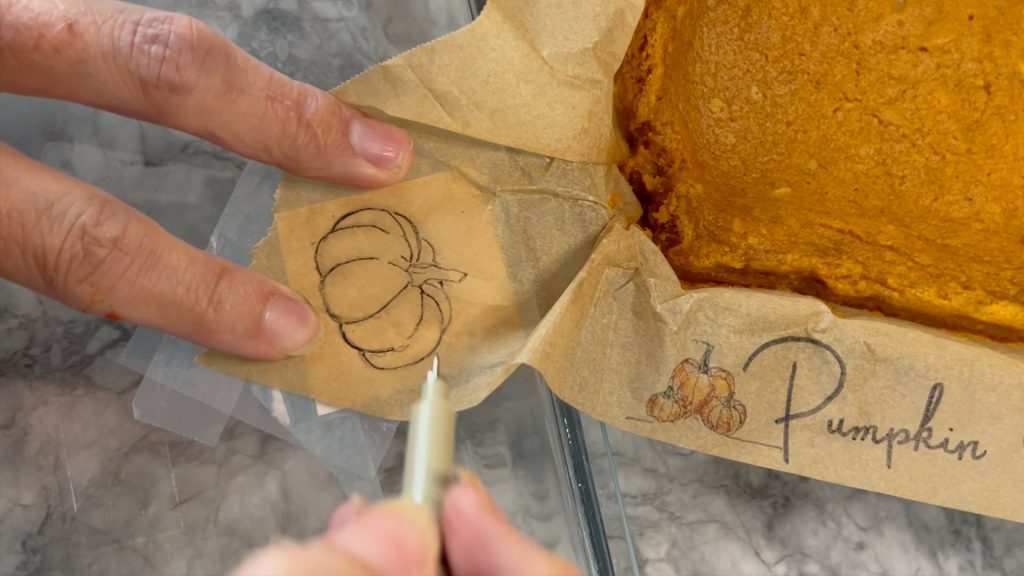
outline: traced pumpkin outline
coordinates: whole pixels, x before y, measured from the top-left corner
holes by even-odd
[[[326,312],[338,325],[343,340],[360,354],[361,358],[374,368],[381,370],[399,369],[419,363],[433,355],[440,344],[452,319],[452,304],[444,288],[447,282],[460,282],[468,276],[465,272],[440,267],[434,245],[421,236],[418,227],[404,214],[384,208],[363,208],[346,213],[336,219],[330,230],[318,241],[314,254],[315,265],[320,278],[319,288]],[[382,265],[389,265],[408,277],[386,300],[380,300],[353,312],[350,308],[344,315],[337,310],[351,305],[345,300],[332,303],[327,285],[335,271],[344,266],[370,261],[380,270]],[[412,288],[419,301],[417,320],[397,339],[393,333],[381,335],[373,330],[359,332],[362,342],[346,331],[371,321],[383,314]],[[342,276],[341,288],[333,281],[335,290],[342,289],[358,296],[373,296],[370,284]],[[355,246],[344,243],[341,234],[366,236],[359,230],[374,230],[379,233],[378,244]],[[434,308],[431,319],[436,325],[436,334],[427,333],[425,340],[420,333],[428,311],[428,300]],[[422,349],[411,357],[402,359],[401,354],[409,350],[418,335],[421,339],[415,342]],[[367,340],[390,338],[399,342],[386,345],[368,345]],[[326,252],[341,252],[343,256],[326,256]],[[367,252],[379,252],[370,256],[360,255]],[[329,259],[329,265],[324,265],[323,259]],[[370,237],[363,237],[364,244]]]

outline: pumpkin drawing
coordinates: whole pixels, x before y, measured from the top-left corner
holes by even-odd
[[[710,361],[714,346],[704,342],[706,348],[700,360],[689,358],[678,364],[672,373],[671,382],[679,399],[680,406],[687,415],[702,415],[706,406],[714,399],[730,396],[734,393],[735,384],[732,374],[722,368],[711,366]]]
[[[320,291],[328,314],[339,324],[343,338],[372,366],[379,369],[395,369],[415,364],[431,356],[437,348],[451,320],[451,303],[445,291],[446,283],[463,281],[466,273],[444,268],[438,265],[433,245],[421,236],[409,217],[386,209],[369,208],[352,212],[339,218],[317,245],[315,259],[320,278]]]
[[[745,405],[733,396],[715,398],[706,406],[701,416],[702,421],[707,428],[721,435],[730,436],[737,432],[745,424],[747,413]]]
[[[647,413],[658,422],[674,422],[686,416],[679,403],[674,389],[670,386],[661,392],[653,394],[648,400],[647,405]]]

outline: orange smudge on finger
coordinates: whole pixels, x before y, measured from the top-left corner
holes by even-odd
[[[111,310],[104,314],[104,318],[111,320],[120,320],[120,317],[115,311]]]

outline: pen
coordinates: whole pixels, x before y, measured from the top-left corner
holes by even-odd
[[[403,475],[403,497],[430,508],[439,520],[440,507],[445,491],[452,479],[454,472],[454,443],[455,415],[450,403],[447,384],[438,374],[438,359],[435,355],[432,367],[424,380],[420,398],[413,407],[410,416]],[[442,559],[441,574],[447,573],[442,544]]]

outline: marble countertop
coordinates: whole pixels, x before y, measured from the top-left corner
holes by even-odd
[[[0,576],[36,574],[224,574],[249,550],[277,535],[301,537],[316,533],[344,494],[336,479],[303,450],[244,424],[231,424],[215,448],[198,444],[134,421],[130,400],[140,377],[114,361],[131,333],[130,326],[82,315],[11,284],[0,282]],[[1024,526],[831,485],[717,459],[610,430],[606,440],[598,423],[584,419],[594,474],[616,573],[733,575],[844,574],[1024,576]],[[243,159],[188,135],[70,104],[0,94],[0,138],[37,159],[118,195],[194,245],[204,246],[245,164]],[[149,0],[146,4],[196,15],[270,65],[318,86],[329,87],[382,59],[454,29],[469,17],[462,2],[441,0]]]
[[[1024,576],[1024,525],[850,488],[709,456],[611,429],[605,444],[599,423],[584,418],[584,428],[616,574],[629,574],[634,565],[646,576],[691,575],[746,576],[813,575],[934,576]]]
[[[329,514],[345,495],[337,480],[304,450],[244,424],[231,423],[214,448],[136,422],[132,410],[132,395],[141,377],[115,362],[133,330],[116,322],[88,317],[0,280],[0,575],[55,574],[135,575],[148,574],[224,574],[246,553],[277,536],[305,537],[321,531]],[[189,135],[72,104],[0,94],[0,138],[30,156],[115,194],[195,246],[205,246],[246,162],[242,158]],[[451,0],[148,0],[140,3],[197,16],[271,66],[326,89],[381,60],[454,29],[469,20],[468,4]]]

